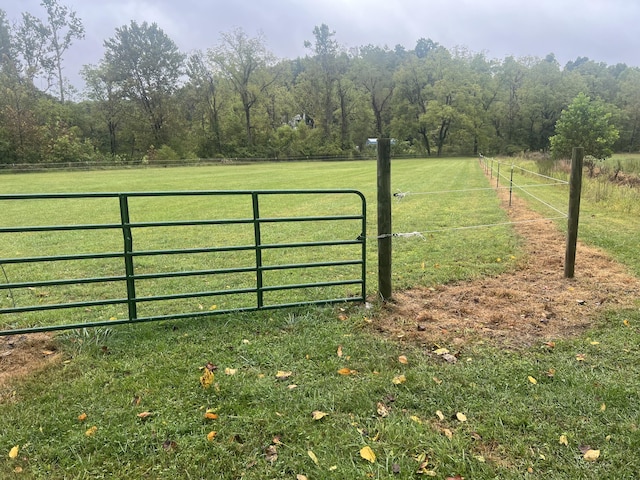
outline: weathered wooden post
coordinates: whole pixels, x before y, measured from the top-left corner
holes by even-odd
[[[390,156],[390,139],[386,138],[377,138],[377,209],[378,231],[378,284],[379,294],[383,300],[389,300],[392,296],[391,271],[392,259],[392,227],[391,204],[391,179]]]
[[[574,276],[579,215],[583,166],[584,150],[582,147],[575,147],[572,151],[572,159],[570,179],[569,207],[568,214],[568,225],[565,258],[564,278],[573,278]]]

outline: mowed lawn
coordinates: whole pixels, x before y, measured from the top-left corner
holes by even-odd
[[[375,162],[330,162],[10,175],[0,175],[0,191],[7,193],[192,190],[347,188],[361,190],[368,200],[368,292],[374,302],[372,308],[352,304],[323,308],[300,308],[249,314],[226,314],[207,318],[67,331],[55,337],[62,360],[1,390],[2,412],[0,416],[0,478],[221,478],[225,479],[490,478],[634,478],[640,468],[635,452],[640,448],[639,377],[638,353],[640,316],[636,310],[609,312],[584,337],[512,352],[482,343],[464,348],[456,365],[440,361],[431,351],[448,345],[415,346],[379,338],[369,330],[369,319],[377,310]],[[392,164],[392,191],[407,194],[393,202],[393,232],[408,234],[394,238],[393,288],[437,284],[495,274],[514,266],[520,255],[518,239],[505,223],[506,217],[475,159],[395,160]],[[3,225],[41,224],[71,217],[81,221],[113,217],[106,205],[76,203],[59,210],[44,203],[38,210],[15,203],[3,209]],[[25,244],[42,251],[59,248],[117,248],[101,238],[67,240],[39,238],[19,245],[1,238],[2,257],[14,257]],[[143,207],[140,219],[169,215],[200,217],[199,204],[157,203]],[[316,201],[273,206],[303,216],[329,207]],[[121,315],[120,311],[87,311],[84,320]],[[201,240],[196,232],[191,239],[167,233],[168,243]],[[53,312],[51,322],[68,321]],[[288,237],[309,232],[283,232]],[[3,307],[11,301],[3,291]]]

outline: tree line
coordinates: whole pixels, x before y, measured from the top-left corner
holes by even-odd
[[[198,158],[342,156],[355,157],[367,153],[369,137],[393,137],[395,153],[434,156],[549,152],[560,116],[574,102],[597,102],[597,112],[607,117],[618,133],[612,148],[617,151],[637,151],[640,146],[640,69],[623,64],[609,65],[582,56],[561,66],[554,56],[494,59],[463,48],[449,49],[427,38],[418,39],[413,49],[372,45],[346,48],[335,40],[335,33],[325,24],[316,26],[304,43],[308,54],[294,59],[276,59],[263,36],[250,36],[240,28],[222,33],[217,44],[200,51],[181,52],[171,38],[155,23],[133,21],[116,29],[113,36],[104,41],[104,53],[99,63],[81,68],[86,90],[76,93],[63,74],[65,53],[74,42],[84,39],[84,27],[75,12],[54,0],[42,0],[42,19],[25,11],[19,20],[10,21],[0,8],[0,163],[28,163],[100,161],[131,163]]]

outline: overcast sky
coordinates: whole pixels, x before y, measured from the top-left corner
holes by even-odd
[[[399,43],[410,51],[420,37],[429,38],[448,48],[463,46],[474,52],[484,52],[488,58],[502,59],[509,55],[543,57],[553,52],[561,65],[580,56],[608,64],[625,63],[630,66],[640,66],[640,0],[202,0],[59,0],[60,4],[70,6],[81,19],[86,31],[86,39],[77,41],[65,56],[65,75],[80,86],[79,70],[85,64],[97,64],[104,54],[103,41],[114,36],[116,28],[129,24],[131,20],[154,22],[186,53],[196,49],[205,50],[219,43],[220,34],[239,26],[251,37],[263,32],[269,49],[279,58],[292,58],[305,55],[304,40],[313,40],[313,27],[325,23],[336,33],[335,38],[344,48],[370,44],[393,47]],[[10,21],[18,21],[25,10],[44,19],[45,14],[39,0],[0,0],[0,8],[6,11]]]

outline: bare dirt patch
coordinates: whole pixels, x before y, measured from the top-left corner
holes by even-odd
[[[600,250],[578,243],[574,279],[564,279],[565,236],[549,221],[528,209],[523,201],[515,197],[509,207],[508,191],[500,191],[502,206],[508,213],[515,228],[521,238],[525,251],[524,260],[516,270],[491,278],[440,286],[436,288],[417,288],[395,293],[393,298],[373,320],[374,328],[388,337],[427,346],[447,344],[466,344],[470,342],[489,341],[500,346],[523,347],[542,342],[578,335],[591,326],[596,316],[606,309],[636,306],[640,295],[640,280],[629,273],[626,268],[614,261]]]
[[[15,379],[42,368],[60,359],[61,355],[57,350],[55,342],[50,334],[40,333],[35,333],[27,335],[15,335],[0,337],[0,402],[12,396],[11,382]]]

